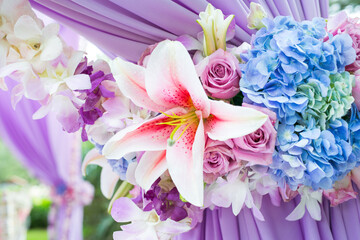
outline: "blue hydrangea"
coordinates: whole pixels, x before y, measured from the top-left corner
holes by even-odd
[[[331,188],[333,183],[344,176],[357,164],[356,148],[360,154],[360,137],[355,136],[360,129],[359,113],[354,111],[350,121],[346,115],[351,107],[353,100],[351,95],[352,83],[348,73],[344,71],[346,66],[355,60],[355,51],[352,47],[352,39],[346,34],[340,34],[334,37],[326,32],[326,24],[323,18],[315,18],[311,21],[297,22],[290,17],[279,16],[272,20],[267,18],[263,21],[265,26],[256,33],[252,43],[252,49],[242,56],[245,63],[241,66],[242,70],[242,76],[240,83],[245,102],[266,107],[276,112],[279,121],[276,148],[269,171],[278,182],[280,187],[287,184],[294,190],[302,184],[318,188],[326,189]],[[325,36],[329,36],[329,41],[324,41]]]
[[[128,167],[129,164],[136,161],[136,153],[131,153],[129,154],[128,154],[124,157],[120,159],[108,159],[108,163],[112,168],[113,172],[115,172],[119,176],[121,180],[126,180],[126,174]],[[91,139],[90,139],[94,145],[97,150],[98,148],[99,153],[102,154],[102,150],[104,146],[95,142]]]
[[[338,119],[330,124],[328,129],[322,131],[318,128],[311,129],[311,125],[307,128],[299,125],[295,127],[291,126],[279,126],[279,132],[278,141],[276,149],[276,154],[274,155],[273,162],[270,166],[270,171],[276,180],[281,182],[280,178],[284,178],[285,180],[293,190],[297,189],[298,185],[303,184],[311,186],[315,189],[327,189],[331,188],[334,182],[342,178],[353,168],[358,164],[358,158],[355,151],[352,151],[353,147],[360,147],[360,140],[355,131],[353,134],[346,121],[342,119]],[[360,126],[360,121],[357,116],[356,124],[354,119],[354,129],[359,132]],[[281,144],[284,139],[284,134],[289,143]],[[351,141],[351,136],[358,139]]]
[[[358,109],[355,104],[353,104],[351,110],[351,114],[349,123],[350,137],[350,143],[352,147],[353,151],[356,156],[357,159],[360,159],[360,113]]]
[[[300,113],[304,111],[308,104],[309,98],[305,95],[298,91],[298,86],[309,82],[316,81],[323,94],[326,93],[330,83],[330,74],[335,74],[344,70],[345,65],[354,60],[353,57],[355,51],[351,46],[352,42],[350,37],[346,34],[342,34],[338,35],[326,42],[322,41],[326,35],[325,26],[325,20],[320,18],[316,18],[311,21],[297,22],[290,17],[279,16],[272,20],[268,19],[264,20],[265,27],[259,30],[256,34],[252,44],[254,46],[247,54],[241,55],[245,63],[242,67],[242,77],[240,81],[240,85],[244,96],[244,101],[266,107],[276,112],[280,121],[289,124],[294,124],[301,119]]]
[[[126,174],[128,167],[129,163],[136,161],[136,157],[135,154],[130,154],[129,156],[121,158],[122,159],[108,159],[108,162],[112,168],[113,172],[115,172],[119,176],[121,180],[126,180]]]

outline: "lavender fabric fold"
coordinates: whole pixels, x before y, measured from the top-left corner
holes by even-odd
[[[236,28],[236,33],[232,43],[237,45],[244,41],[249,42],[254,31],[247,28],[246,16],[249,12],[249,5],[251,1],[259,3],[264,7],[270,17],[281,15],[291,15],[297,20],[311,19],[316,16],[327,17],[328,0],[225,0],[154,0],[49,0],[29,0],[33,7],[60,22],[74,29],[113,58],[118,56],[136,62],[147,46],[165,39],[175,39],[182,34],[188,34],[194,37],[201,31],[201,27],[196,22],[199,12],[203,11],[209,2],[227,14],[235,14]]]
[[[0,89],[0,109],[1,113],[0,120],[0,136],[3,141],[22,164],[35,176],[41,181],[56,191],[60,188],[82,181],[80,169],[81,161],[81,147],[79,139],[73,134],[69,134],[63,131],[60,125],[52,115],[39,120],[33,120],[31,115],[41,106],[35,101],[23,99],[17,104],[15,111],[11,105],[11,100],[10,91],[5,92]],[[55,207],[61,210],[54,212],[53,225],[49,226],[54,233],[52,239],[61,239],[56,236],[63,236],[65,227],[70,223],[71,226],[66,233],[66,238],[62,239],[78,240],[82,240],[82,228],[83,206],[78,203],[67,202],[64,195],[64,201]],[[10,87],[14,86],[14,81],[7,79],[7,82]]]
[[[244,208],[237,217],[233,215],[231,208],[212,210],[206,210],[204,215],[203,222],[191,231],[175,238],[177,240],[199,239],[224,240],[289,240],[287,239],[298,240],[308,239],[315,240],[332,240],[359,239],[360,233],[360,214],[359,210],[360,204],[360,199],[352,199],[336,207],[330,207],[329,201],[324,199],[321,206],[322,210],[322,217],[321,221],[314,221],[307,212],[301,220],[295,221],[289,221],[285,220],[286,217],[300,201],[299,197],[292,201],[287,203],[282,203],[280,207],[273,206],[267,195],[263,201],[261,211],[264,215],[265,221],[256,220],[250,209]]]

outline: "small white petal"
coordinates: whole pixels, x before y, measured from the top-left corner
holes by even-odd
[[[40,56],[40,60],[43,61],[49,61],[53,60],[58,57],[61,53],[63,49],[63,46],[61,41],[59,37],[56,36],[52,36],[44,42],[43,43],[43,48]]]
[[[40,37],[42,34],[42,32],[38,25],[33,18],[27,15],[22,15],[15,24],[14,27],[14,32],[16,37],[23,40],[30,40],[39,39],[40,41]]]
[[[77,74],[79,75],[74,75],[64,79],[64,80],[68,87],[72,90],[83,90],[90,89],[91,87],[91,83],[89,75],[83,74]]]

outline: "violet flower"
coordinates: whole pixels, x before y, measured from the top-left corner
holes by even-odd
[[[85,102],[82,106],[79,107],[80,120],[80,124],[82,128],[82,132],[81,136],[83,141],[87,141],[88,139],[87,134],[85,130],[85,125],[93,125],[97,119],[101,117],[105,111],[101,105],[104,98],[111,98],[115,97],[115,93],[109,90],[102,85],[102,82],[107,80],[110,81],[115,81],[111,73],[106,73],[102,70],[95,71],[94,69],[95,65],[99,65],[103,62],[95,62],[94,65],[88,65],[86,57],[84,61],[79,64],[75,71],[75,74],[85,74],[90,76],[91,85],[90,89],[78,91],[83,94],[81,96]]]

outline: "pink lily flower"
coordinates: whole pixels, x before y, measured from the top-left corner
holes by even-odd
[[[193,63],[189,54],[180,42],[165,40],[154,49],[145,68],[119,59],[114,60],[112,71],[117,82],[124,95],[129,98],[140,107],[162,113],[156,117],[140,124],[131,126],[117,133],[104,145],[103,154],[110,159],[118,159],[128,153],[139,151],[146,151],[140,161],[135,173],[137,183],[146,190],[150,188],[153,182],[168,169],[170,176],[182,196],[193,205],[202,206],[204,197],[203,170],[203,159],[206,135],[212,139],[221,141],[246,135],[256,130],[264,124],[267,119],[266,115],[254,109],[230,105],[221,101],[215,101],[208,99],[198,77]]]

